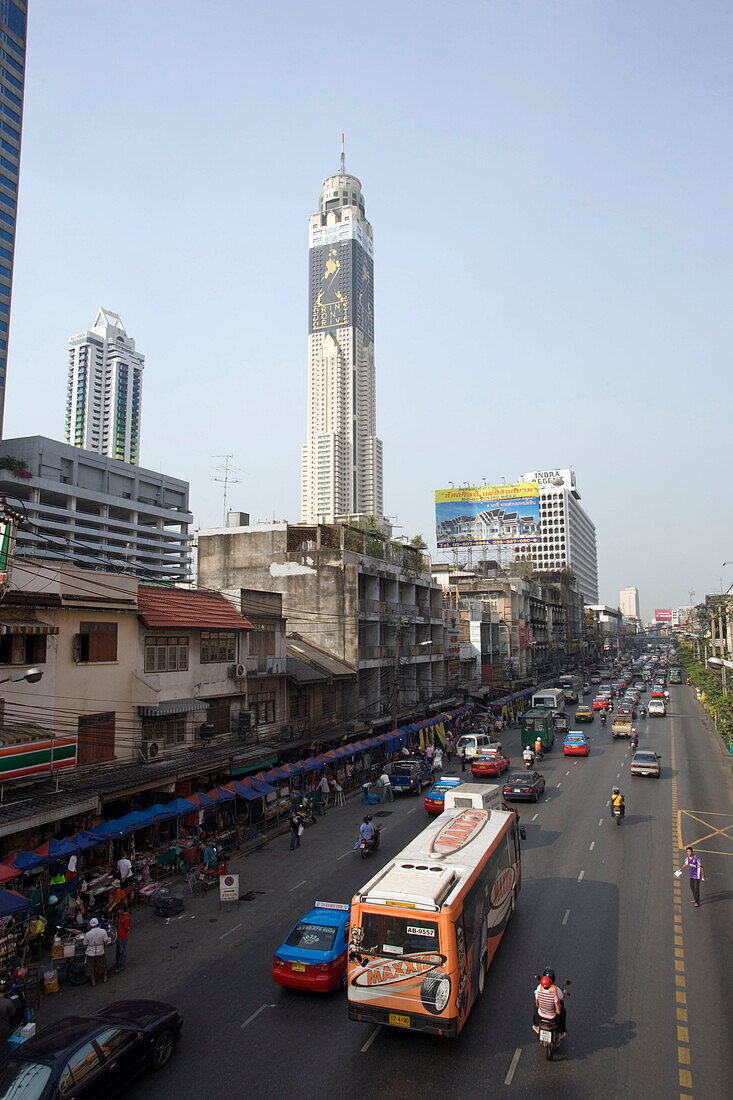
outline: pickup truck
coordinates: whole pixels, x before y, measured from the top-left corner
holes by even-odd
[[[632,717],[630,713],[628,714],[621,713],[614,716],[611,727],[612,738],[622,737],[631,738],[633,732]]]
[[[423,787],[432,785],[434,779],[432,766],[424,758],[417,756],[400,758],[387,766],[386,770],[393,792],[410,792],[418,796]]]

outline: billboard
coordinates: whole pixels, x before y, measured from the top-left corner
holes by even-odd
[[[654,614],[655,622],[672,622],[672,613],[671,609],[656,609]]]
[[[368,341],[374,342],[374,317],[373,259],[356,239],[348,239],[311,247],[309,258],[309,332],[313,333],[346,327],[356,327]]]
[[[435,493],[437,548],[468,546],[525,546],[541,543],[539,489],[535,481],[521,483],[440,490]]]

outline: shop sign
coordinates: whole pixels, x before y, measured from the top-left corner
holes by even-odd
[[[219,883],[220,896],[219,897],[220,903],[233,901],[238,902],[239,898],[239,875],[228,873],[220,876]]]

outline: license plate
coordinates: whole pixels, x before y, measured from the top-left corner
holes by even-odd
[[[548,1042],[548,1043],[552,1041],[552,1032],[541,1028],[540,1033],[540,1041],[543,1042]]]
[[[410,1027],[410,1017],[405,1015],[390,1013],[388,1018],[388,1022],[390,1025],[408,1028]]]
[[[513,791],[513,793],[522,793],[520,788],[514,788]]]
[[[295,963],[291,963],[291,967],[293,971],[304,972],[306,971],[306,964],[293,962]]]

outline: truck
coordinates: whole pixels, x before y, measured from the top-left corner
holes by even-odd
[[[622,737],[631,738],[633,731],[632,718],[631,714],[619,714],[614,715],[611,727],[612,738]]]
[[[544,751],[550,751],[554,742],[555,732],[555,714],[551,711],[544,707],[532,707],[523,714],[521,720],[521,745],[523,749],[528,746],[533,747],[539,735]]]

